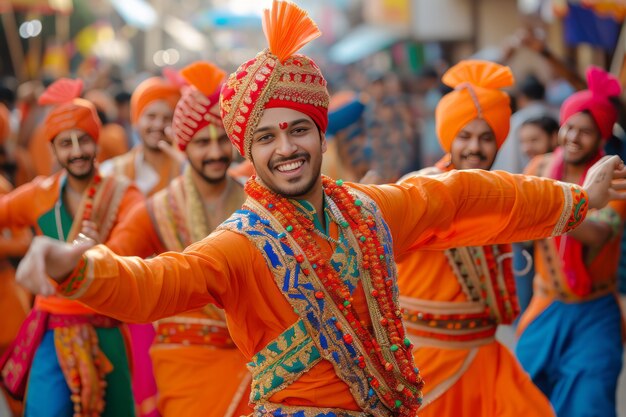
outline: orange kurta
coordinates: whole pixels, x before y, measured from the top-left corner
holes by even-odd
[[[403,308],[409,336],[415,346],[414,357],[426,382],[424,389],[424,401],[419,416],[535,416],[540,417],[554,415],[548,400],[535,386],[506,347],[494,339],[496,328],[501,321],[507,325],[518,312],[512,279],[511,252],[509,245],[497,245],[492,247],[462,248],[455,253],[450,251],[420,250],[408,253],[398,259],[398,283],[401,295],[400,303]],[[476,227],[475,234],[477,242],[495,233],[492,225],[484,228]],[[544,218],[545,226],[555,226],[554,218]],[[409,177],[403,182],[410,183],[421,180],[417,177]],[[430,175],[442,172],[430,169]],[[485,269],[478,262],[492,266]]]
[[[182,415],[214,417],[249,415],[253,410],[247,405],[249,394],[250,376],[245,366],[245,360],[233,344],[223,321],[223,314],[211,305],[201,309],[185,313],[157,322],[157,339],[150,351],[154,373],[159,393],[158,406],[160,414],[165,417]],[[187,172],[172,181],[169,187],[154,195],[150,200],[135,207],[106,245],[118,254],[139,256],[144,258],[170,250],[180,251],[192,243],[190,228],[207,229],[205,236],[242,204],[245,199],[243,188],[233,180],[229,179],[220,205],[213,210],[211,218],[206,219],[203,211],[191,214],[192,207],[202,210],[202,202],[191,203],[190,192],[197,196],[197,191],[192,191]],[[198,342],[196,333],[208,331],[203,343]],[[195,224],[192,218],[199,215],[205,220],[205,224]],[[190,335],[193,340],[186,338],[185,334]]]
[[[233,339],[246,358],[250,358],[297,321],[298,317],[277,286],[263,256],[246,237],[229,231],[218,231],[180,253],[168,252],[150,260],[118,257],[103,245],[86,252],[85,279],[76,287],[76,281],[70,278],[60,290],[65,296],[76,297],[96,310],[125,320],[152,321],[211,303],[224,308]],[[437,250],[453,247],[530,239],[553,234],[559,218],[571,215],[571,207],[566,204],[564,196],[570,191],[569,186],[547,180],[533,180],[500,172],[459,171],[436,178],[419,177],[410,185],[368,186],[349,184],[370,196],[377,204],[390,229],[396,258],[413,249],[425,245]],[[271,401],[276,403],[359,410],[344,380],[339,379],[330,361],[321,360],[292,384],[272,396]],[[367,312],[362,289],[358,286],[352,302],[358,311]],[[315,235],[324,253],[334,251],[334,244]],[[337,227],[333,222],[330,229],[330,237],[337,237]],[[544,210],[534,210],[540,202]]]
[[[20,187],[10,193],[0,197],[0,227],[34,227],[37,234],[43,234],[39,222],[41,216],[53,209],[55,204],[60,199],[60,187],[65,172],[61,172],[49,177],[39,177],[31,182]],[[58,297],[42,297],[38,296],[35,300],[35,307],[44,311],[59,314],[92,314],[93,310],[77,302]],[[121,219],[126,215],[132,206],[144,198],[136,188],[130,186],[124,193],[120,201],[116,216],[111,225],[113,229]]]
[[[25,254],[29,246],[32,236],[29,230],[25,228],[11,228],[5,230],[0,240],[0,320],[3,322],[0,326],[0,356],[9,344],[13,341],[20,327],[30,308],[30,297],[27,292],[16,284],[15,279],[15,270],[7,258],[12,257],[18,257]],[[0,194],[7,194],[12,188],[9,182],[0,175]]]

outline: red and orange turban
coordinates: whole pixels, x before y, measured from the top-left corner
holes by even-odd
[[[320,31],[304,10],[291,3],[274,0],[271,10],[264,10],[263,27],[270,48],[261,52],[254,58],[241,65],[228,79],[221,92],[221,111],[224,127],[231,141],[243,156],[250,158],[251,140],[265,109],[283,107],[296,110],[309,116],[316,124],[321,132],[325,132],[328,124],[328,113],[329,95],[326,87],[327,83],[317,65],[310,58],[294,53],[307,43],[321,35]]]
[[[10,133],[10,114],[8,108],[4,104],[0,103],[0,144],[4,143],[8,137]]]
[[[178,86],[161,77],[151,77],[140,83],[131,95],[130,107],[131,117],[131,123],[135,124],[137,122],[145,108],[151,103],[158,100],[166,101],[173,110],[180,98],[180,90]]]
[[[442,77],[442,82],[455,89],[443,97],[437,106],[435,115],[437,132],[440,143],[444,151],[449,152],[454,139],[462,128],[474,119],[482,119],[486,121],[493,131],[499,148],[507,137],[509,131],[511,111],[509,95],[499,89],[514,85],[514,77],[509,67],[490,62],[478,60],[465,60],[450,68]]]
[[[597,67],[592,66],[588,69],[587,74],[588,90],[579,91],[566,99],[562,105],[560,113],[560,122],[562,126],[571,116],[582,111],[588,111],[594,120],[600,132],[603,139],[608,139],[612,134],[613,127],[617,119],[618,115],[617,110],[609,98],[619,96],[621,92],[620,82],[617,78]]]
[[[211,125],[222,128],[223,124],[221,119],[219,101],[220,89],[226,73],[211,63],[199,61],[188,66],[181,71],[182,76],[190,85],[183,88],[183,93],[175,108],[172,125],[173,133],[179,148],[184,151],[194,135],[206,126]]]
[[[91,102],[79,97],[83,88],[83,81],[79,79],[74,80],[65,78],[61,78],[50,85],[39,98],[39,105],[55,105],[54,109],[46,116],[44,133],[47,140],[51,141],[61,132],[72,129],[79,129],[90,135],[96,141],[98,141],[101,127],[101,122],[97,114],[96,108]]]

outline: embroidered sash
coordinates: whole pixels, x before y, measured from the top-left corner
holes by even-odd
[[[391,345],[382,326],[376,303],[371,294],[373,288],[366,269],[361,270],[361,280],[368,305],[371,321],[380,347],[391,366],[397,385],[393,387],[387,385],[369,358],[370,353],[364,347],[341,312],[324,290],[321,299],[319,289],[323,287],[314,267],[306,262],[299,264],[293,249],[303,253],[295,241],[266,209],[254,200],[249,198],[242,209],[236,212],[217,229],[238,233],[249,239],[261,253],[274,277],[277,286],[300,317],[299,321],[292,327],[295,335],[287,337],[291,342],[290,346],[281,348],[282,354],[266,356],[265,352],[274,344],[285,338],[285,333],[261,351],[264,359],[263,373],[253,370],[258,366],[253,359],[252,371],[258,374],[255,389],[256,414],[269,409],[282,411],[286,407],[269,403],[270,395],[285,387],[317,363],[317,355],[333,364],[338,377],[347,384],[355,400],[367,415],[385,417],[394,415],[394,410],[387,407],[379,398],[388,398],[393,389],[409,389],[417,397],[421,395],[418,389],[401,375],[396,360],[389,349]],[[393,252],[391,235],[374,202],[365,194],[351,188],[350,192],[363,202],[363,209],[368,211],[375,220],[377,233],[387,259],[393,259]],[[389,274],[395,284],[397,274],[394,262],[388,262]],[[346,237],[352,248],[359,247],[354,236],[348,229]],[[393,298],[399,314],[397,285],[392,286]],[[352,343],[345,343],[343,335],[350,335]],[[357,250],[358,264],[362,264],[361,253]],[[310,269],[309,276],[302,272],[301,267]],[[289,241],[289,246],[280,241],[286,237]],[[316,415],[315,410],[309,412],[305,415]],[[354,415],[347,411],[338,414]],[[368,379],[368,373],[375,377]]]

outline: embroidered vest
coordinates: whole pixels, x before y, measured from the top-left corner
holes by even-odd
[[[408,389],[415,394],[416,403],[421,401],[421,393],[418,387],[406,380],[399,371],[398,363],[389,350],[391,345],[377,315],[378,310],[371,294],[372,289],[368,271],[360,266],[363,262],[358,244],[352,232],[347,230],[345,240],[349,244],[348,252],[352,252],[356,260],[356,274],[360,273],[360,283],[363,287],[374,332],[381,349],[389,354],[386,358],[392,367],[396,386],[388,386],[369,360],[369,355],[338,308],[325,292],[320,292],[321,281],[307,260],[300,264],[293,249],[303,253],[295,241],[265,207],[249,197],[242,208],[221,225],[217,230],[228,230],[245,236],[261,253],[274,277],[277,286],[299,316],[299,320],[276,339],[255,355],[249,366],[253,376],[251,399],[255,402],[257,413],[276,412],[285,413],[288,407],[270,403],[268,398],[296,380],[322,359],[329,361],[333,366],[339,378],[347,384],[355,400],[366,415],[385,417],[397,415],[395,409],[387,407],[379,398],[388,398],[392,391]],[[395,284],[397,275],[393,254],[391,234],[376,205],[368,196],[351,188],[351,193],[363,202],[363,209],[368,211],[375,220],[377,234],[387,258],[388,272]],[[344,276],[350,281],[350,255],[344,265],[331,259],[330,264],[335,268],[348,268]],[[398,286],[393,284],[393,297],[396,308],[399,314]],[[358,415],[347,411],[334,409],[327,411],[345,415]],[[350,335],[352,344],[345,342],[344,335]],[[290,240],[288,246],[280,240],[286,237]],[[302,272],[304,267],[310,271],[309,275]],[[320,414],[319,410],[309,413],[313,415]],[[335,205],[330,197],[327,203]],[[367,374],[373,374],[376,378],[369,378]],[[284,415],[299,414],[295,411]]]

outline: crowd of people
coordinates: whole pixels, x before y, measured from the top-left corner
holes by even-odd
[[[14,104],[12,91],[4,87],[0,109],[0,354],[1,399],[16,417],[143,416],[409,417],[420,416],[616,416],[617,383],[622,367],[624,329],[618,294],[623,229],[626,218],[626,168],[622,160],[620,81],[600,68],[589,67],[585,87],[566,98],[557,110],[546,102],[544,85],[533,75],[517,83],[509,66],[478,59],[463,60],[442,73],[426,68],[415,85],[420,95],[411,97],[395,74],[369,74],[364,91],[329,91],[322,68],[298,50],[321,34],[306,12],[289,2],[276,0],[263,17],[268,47],[229,75],[212,62],[196,61],[172,75],[147,77],[130,94],[83,79],[58,78],[44,87],[32,82],[20,87]],[[495,338],[498,325],[515,325],[518,337],[514,353]],[[514,107],[509,92],[517,91]]]

